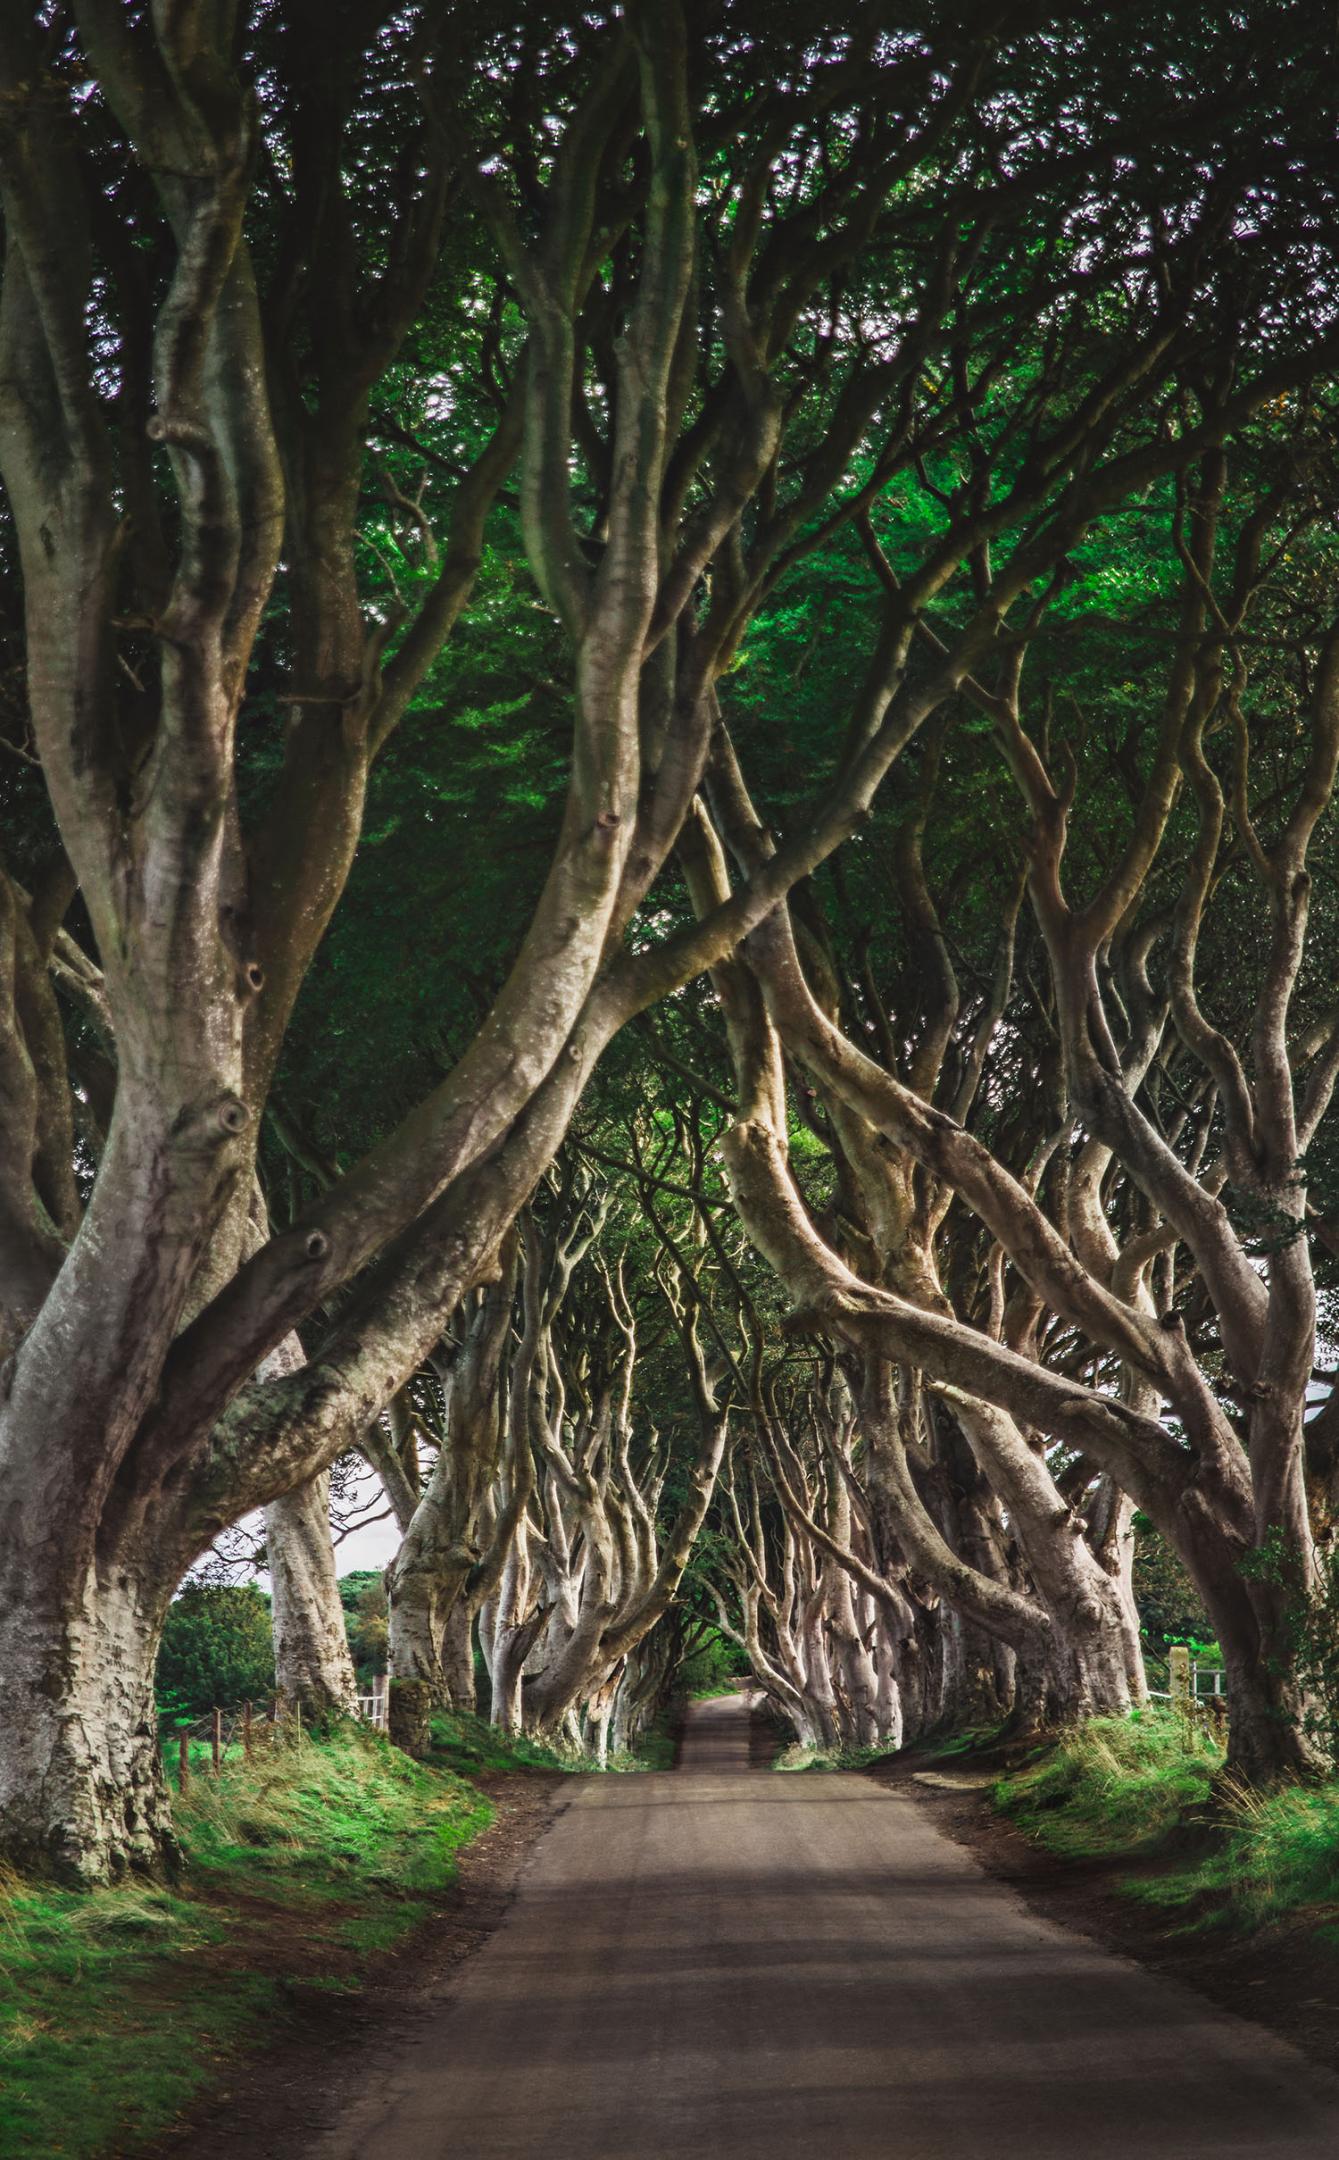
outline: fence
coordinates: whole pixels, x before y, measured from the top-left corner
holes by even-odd
[[[379,1729],[386,1730],[388,1725],[389,1682],[387,1674],[373,1675],[371,1694],[359,1693],[357,1700],[359,1717]]]
[[[1174,1645],[1170,1648],[1166,1667],[1167,1689],[1149,1688],[1150,1699],[1167,1701],[1187,1709],[1204,1708],[1217,1719],[1225,1716],[1227,1707],[1226,1676],[1222,1666],[1208,1665],[1191,1658],[1184,1646]]]
[[[226,1713],[218,1709],[200,1719],[159,1733],[165,1759],[175,1764],[178,1789],[187,1790],[193,1772],[208,1770],[217,1776],[228,1759],[248,1759],[282,1740],[300,1742],[302,1735],[301,1703],[290,1706],[277,1697],[267,1704],[244,1703],[239,1709]],[[384,1675],[375,1675],[371,1692],[357,1696],[357,1717],[379,1730],[388,1728],[388,1678]]]
[[[193,1773],[208,1769],[217,1777],[227,1759],[249,1759],[258,1752],[269,1749],[281,1739],[301,1738],[301,1710],[289,1713],[278,1697],[270,1704],[245,1703],[236,1711],[225,1713],[217,1708],[204,1718],[160,1732],[160,1742],[166,1760],[175,1762],[178,1789],[187,1790]]]

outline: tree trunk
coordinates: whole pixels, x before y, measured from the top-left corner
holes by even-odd
[[[1131,1699],[1123,1617],[1100,1609],[1063,1616],[1052,1610],[1054,1637],[1045,1654],[1023,1660],[1031,1667],[1028,1679],[1020,1688],[1020,1699],[1039,1729],[1050,1731],[1081,1723],[1091,1717],[1123,1717],[1129,1714]]]
[[[425,1682],[414,1680],[399,1680],[392,1676],[389,1683],[388,1712],[389,1737],[398,1748],[415,1759],[425,1759],[431,1749],[431,1731],[430,1722],[433,1705],[432,1691]]]
[[[922,1496],[950,1549],[981,1575],[1017,1589],[1016,1569],[1011,1568],[1010,1543],[1000,1505],[957,1420],[935,1415],[934,1399],[926,1398],[928,1432],[933,1459],[940,1473]],[[942,1682],[942,1694],[934,1717],[924,1722],[960,1729],[990,1728],[1007,1719],[1013,1708],[1017,1653],[1007,1642],[948,1604],[941,1603],[925,1617],[938,1623],[933,1632]],[[885,1510],[896,1495],[883,1495]]]
[[[1123,1638],[1128,1684],[1133,1704],[1147,1701],[1148,1689],[1143,1657],[1140,1623],[1134,1588],[1134,1503],[1110,1477],[1103,1477],[1090,1511],[1090,1541],[1114,1587]]]
[[[463,1586],[475,1556],[452,1537],[432,1491],[423,1498],[387,1575],[389,1634],[389,1668],[394,1681],[424,1686],[433,1702],[453,1701],[460,1708],[473,1708],[472,1670],[465,1700],[464,1670],[451,1623],[462,1610],[468,1626],[469,1608],[462,1601]],[[449,1650],[454,1652],[450,1666],[446,1661]]]
[[[179,1856],[157,1741],[154,1676],[162,1620],[174,1586],[147,1582],[123,1565],[91,1570],[79,1585],[35,1579],[37,1556],[30,1550],[14,1550],[0,1602],[0,1668],[6,1679],[0,1725],[0,1805],[5,1859],[92,1888],[134,1872],[159,1876],[171,1869]],[[17,1567],[25,1578],[20,1592],[14,1579]]]
[[[1270,1669],[1268,1662],[1254,1658],[1243,1661],[1223,1647],[1229,1712],[1227,1772],[1236,1780],[1260,1788],[1317,1777],[1321,1765],[1303,1733],[1303,1704],[1294,1680],[1285,1672]]]
[[[273,1596],[273,1628],[278,1692],[288,1706],[300,1706],[304,1717],[318,1720],[333,1715],[352,1715],[356,1709],[357,1687],[338,1587],[329,1516],[329,1479],[324,1473],[265,1507],[267,1551]]]
[[[527,1658],[548,1618],[548,1606],[532,1600],[529,1524],[521,1517],[505,1560],[496,1597],[485,1610],[480,1628],[490,1680],[489,1720],[506,1733],[520,1732],[522,1719],[522,1678]]]
[[[455,1601],[446,1624],[442,1647],[442,1665],[448,1701],[454,1709],[473,1715],[477,1707],[473,1651],[474,1606],[471,1600],[462,1596]]]
[[[1268,1575],[1254,1573],[1240,1533],[1226,1525],[1212,1495],[1200,1489],[1193,1506],[1154,1522],[1185,1567],[1205,1605],[1224,1660],[1228,1709],[1228,1771],[1241,1782],[1262,1786],[1317,1776],[1323,1765],[1306,1732],[1306,1701],[1296,1673],[1300,1589],[1284,1568]]]

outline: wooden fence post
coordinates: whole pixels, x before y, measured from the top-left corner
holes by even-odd
[[[249,1761],[252,1755],[252,1702],[248,1699],[243,1706],[243,1744],[244,1758]]]
[[[1172,1707],[1184,1714],[1188,1714],[1192,1706],[1192,1679],[1190,1653],[1188,1647],[1182,1644],[1172,1644],[1169,1649],[1169,1684]]]
[[[212,1753],[213,1771],[216,1778],[221,1772],[221,1712],[217,1705],[212,1712]]]
[[[179,1771],[179,1792],[188,1791],[190,1778],[189,1757],[189,1731],[183,1726],[179,1731],[178,1765]]]

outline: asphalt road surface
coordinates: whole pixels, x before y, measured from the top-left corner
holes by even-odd
[[[1033,1915],[938,1831],[913,1800],[855,1776],[781,1775],[747,1769],[747,1710],[736,1697],[694,1706],[677,1772],[586,1779],[538,1848],[510,1912],[408,2054],[379,2073],[336,2133],[314,2149],[322,2160],[800,2160],[1339,2160],[1339,2085],[1264,2030],[1219,2012],[1195,1995]]]

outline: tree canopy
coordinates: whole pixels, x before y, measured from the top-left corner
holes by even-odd
[[[171,1833],[152,1731],[153,1660],[176,1585],[222,1531],[265,1507],[280,1692],[331,1709],[354,1699],[324,1482],[354,1452],[374,1465],[402,1541],[388,1575],[393,1730],[412,1749],[439,1699],[472,1699],[477,1642],[496,1719],[605,1749],[652,1713],[680,1662],[722,1632],[804,1730],[861,1744],[981,1710],[1040,1723],[1129,1706],[1145,1687],[1129,1579],[1136,1508],[1190,1574],[1224,1646],[1236,1769],[1260,1779],[1308,1769],[1314,1746],[1291,1618],[1320,1584],[1337,1461],[1322,1304],[1339,1250],[1331,805],[1339,738],[1335,565],[1336,161],[1326,31],[1301,0],[1197,9],[852,5],[420,6],[0,0],[0,512],[4,849],[0,885],[0,1641],[16,1707],[0,1741],[0,1843],[90,1880],[159,1863]]]

